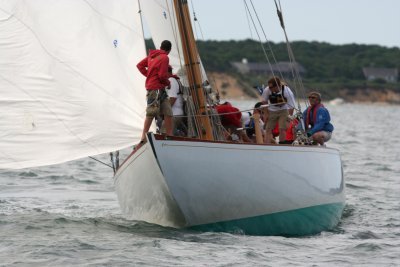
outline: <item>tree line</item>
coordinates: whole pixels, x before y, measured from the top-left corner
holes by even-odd
[[[385,81],[367,82],[362,71],[362,67],[393,68],[400,70],[400,47],[394,47],[391,48],[375,45],[348,44],[342,45],[335,45],[323,42],[315,42],[298,41],[290,43],[297,62],[301,64],[306,70],[303,80],[306,85],[330,88],[344,87],[348,88],[377,87],[393,89],[400,91],[399,83],[393,84],[386,84]],[[277,62],[282,61],[289,61],[286,43],[265,43],[261,44],[253,39],[242,40],[216,41],[212,40],[202,41],[197,41],[198,49],[205,67],[207,71],[224,72],[238,76],[246,81],[255,83],[254,81],[261,83],[269,78],[250,74],[245,76],[238,74],[231,65],[231,62],[240,61],[245,58],[250,62],[268,63],[266,57],[261,46],[263,46],[269,59],[275,58]],[[147,41],[148,46],[152,45],[149,39]]]
[[[298,41],[290,44],[297,60],[306,70],[306,78],[317,81],[352,80],[365,80],[362,70],[363,67],[400,68],[400,48],[390,48],[374,45],[361,45],[357,44],[337,45],[321,42],[312,42]],[[211,71],[218,71],[229,72],[233,71],[230,62],[239,61],[246,57],[249,62],[267,62],[260,43],[252,40],[235,41],[198,41],[198,46],[201,57],[207,69]],[[270,43],[263,45],[270,60],[273,52],[277,61],[288,61],[287,50],[286,43]]]

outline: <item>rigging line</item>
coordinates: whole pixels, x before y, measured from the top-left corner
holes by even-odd
[[[196,38],[198,41],[199,37],[198,39],[196,24],[198,25],[200,31],[201,37],[204,41],[204,37],[202,29],[200,23],[197,18],[196,15],[194,5],[192,0],[191,0],[191,4],[193,13],[193,18],[194,22],[193,25],[195,26],[194,29],[196,34]],[[201,64],[200,65],[200,71],[201,79],[202,81],[207,80],[207,77],[204,77],[205,71],[203,67],[199,53],[198,54],[198,59]],[[192,24],[190,20],[190,15],[188,19],[187,17],[188,23]],[[198,51],[198,47],[196,43],[197,51]],[[196,40],[194,41],[196,42]]]
[[[133,109],[121,101],[117,99],[104,88],[76,70],[71,66],[54,55],[49,51],[41,41],[35,31],[28,25],[14,14],[10,14],[29,30],[33,35],[46,54],[51,58],[52,58],[60,64],[65,66],[78,76],[82,78],[84,80],[93,85],[107,95],[116,102],[117,102],[127,109],[127,110],[131,112],[136,113]],[[0,8],[4,13],[9,14],[7,11],[0,7]]]
[[[203,31],[201,25],[196,16],[194,12],[194,15],[196,19],[200,32],[202,40],[206,39],[204,37]]]
[[[196,25],[197,24],[199,28],[202,40],[204,40],[204,36],[201,25],[198,19],[197,18],[194,5],[193,2],[193,0],[191,0],[191,5],[193,13],[194,27],[196,35],[196,39],[198,40],[199,39],[198,37]],[[199,53],[198,55],[198,59],[200,63],[201,61],[200,68],[200,73],[202,81],[208,81],[208,78],[203,66],[203,64],[201,60]],[[207,99],[206,97],[205,99]],[[198,48],[197,49],[198,51]],[[218,92],[218,89],[217,90]]]
[[[196,114],[198,113],[200,109],[200,105],[197,99],[196,98],[196,102],[192,96],[193,108],[193,112],[191,116],[193,119],[196,126],[196,130],[199,137],[201,136],[201,122],[197,119],[199,118]],[[191,87],[192,95],[193,96],[195,96],[197,93],[193,87]]]
[[[196,23],[193,23],[195,35],[197,40],[198,38],[199,40],[197,29]],[[196,21],[195,13],[193,11],[194,19]]]
[[[115,174],[116,170],[114,162],[114,156],[112,152],[109,153],[110,156],[111,166],[113,170],[115,176]]]
[[[277,63],[277,61],[270,43],[265,32],[260,19],[254,5],[252,0],[249,0],[252,6],[254,14],[255,14],[259,25],[264,36],[266,42],[268,46],[270,52],[273,59],[273,62]],[[280,77],[284,78],[283,77],[283,76],[279,66],[278,64],[278,70]],[[272,69],[272,67],[270,61],[268,60],[273,76],[275,76],[274,72]],[[261,39],[259,36],[262,47],[263,45],[261,41]],[[253,21],[252,15],[251,18]],[[250,10],[249,13],[250,15]],[[254,20],[253,23],[254,25]]]
[[[269,106],[275,106],[287,104],[290,107],[298,111],[298,109],[297,108],[290,105],[289,103],[285,102],[284,103],[270,104],[260,106],[262,107],[254,108],[244,109],[236,111],[231,112],[219,113],[214,113],[207,115],[206,114],[202,115],[193,115],[197,117],[212,116],[217,116],[233,114],[246,112],[256,110],[261,110],[266,108]],[[189,117],[186,115],[175,115],[172,117]]]
[[[200,109],[200,105],[202,104],[198,101],[193,101],[193,97],[192,98],[192,108],[193,106],[192,114],[189,114],[191,115],[186,117],[193,117],[195,123],[198,136],[201,136],[201,124],[199,120],[198,122],[198,118],[203,116],[197,116],[196,114]],[[189,85],[189,87],[187,87],[190,92],[190,95],[192,96],[198,95],[197,94],[196,85]],[[204,90],[201,91],[201,92],[203,96],[204,97]],[[204,98],[205,99],[206,103],[203,104],[206,105],[207,101],[207,98]],[[207,112],[207,108],[205,111]],[[206,116],[208,115],[203,115]]]
[[[211,77],[210,79],[212,80],[212,84],[213,84],[212,88],[216,87],[215,88],[216,92],[218,95],[218,99],[219,99],[220,91],[217,84],[216,79],[214,75],[209,76]],[[211,87],[211,82],[210,85]],[[219,100],[217,101],[219,102]]]
[[[167,1],[166,1],[168,8],[168,12],[171,18],[171,13],[173,14],[174,22],[173,26],[172,24],[171,26],[173,30],[175,39],[175,42],[178,50],[178,54],[179,62],[181,70],[183,70],[184,69],[182,61],[182,57],[183,59],[180,49],[179,51],[178,38],[178,31],[177,18],[175,12],[171,12]],[[189,89],[190,95],[194,95],[196,93],[194,89],[190,87],[188,80],[186,76],[187,81],[185,82],[189,85]],[[192,111],[194,115],[196,107],[196,105],[198,110],[200,108],[195,104],[197,103],[193,103],[193,107]],[[200,129],[199,124],[195,118],[194,119],[197,131],[200,131],[197,129]],[[197,132],[199,136],[201,135],[199,134],[201,133]],[[172,6],[175,6],[173,5],[175,4],[171,3]],[[180,37],[179,40],[181,40]]]
[[[198,109],[199,109],[195,101],[194,101],[192,97],[191,100],[192,107],[191,105],[192,111],[192,115],[191,113],[190,118],[192,118],[192,120],[195,126],[195,131],[198,137],[202,136],[201,135],[201,127],[200,122],[196,114]]]
[[[202,39],[204,40],[204,37],[202,29],[200,24],[197,18],[196,13],[194,7],[193,1],[191,0],[191,4],[193,12],[193,17],[194,23],[193,23],[195,31],[196,37],[195,41],[199,40],[196,24],[199,28],[200,34]],[[204,89],[204,85],[203,81],[208,81],[207,75],[203,67],[203,66],[198,49],[198,48],[197,44],[195,44],[197,49],[196,49],[198,53],[197,54],[198,59],[196,59],[200,62],[199,66],[200,76],[203,88]],[[208,99],[209,98],[207,92],[205,92],[205,90],[202,90],[203,96],[207,104],[209,102]],[[190,21],[190,17],[186,19]],[[212,124],[212,121],[209,122]]]
[[[193,20],[194,20],[193,24],[194,28],[194,32],[196,36],[196,40],[199,40],[199,37],[197,31],[197,26],[199,26],[200,35],[202,36],[202,39],[204,39],[203,34],[200,27],[200,24],[196,24],[197,19],[196,14],[196,13],[193,9]],[[201,81],[206,80],[206,77],[205,79],[203,74],[202,67],[200,71]],[[193,1],[191,1],[192,5],[192,10],[193,8]],[[200,60],[200,54],[199,56],[199,62]]]
[[[291,65],[292,74],[295,80],[298,84],[300,88],[300,92],[302,95],[303,99],[305,99],[305,91],[301,76],[298,69],[295,64],[296,64],[296,62],[295,57],[288,38],[284,23],[282,8],[279,0],[279,9],[276,0],[274,0],[278,15],[285,37],[289,56],[290,60],[293,65]],[[300,100],[298,98],[298,105],[300,111],[301,109]]]
[[[196,109],[191,92],[190,88],[188,87],[184,87],[183,91],[184,90],[187,98],[186,101],[187,102],[186,109],[188,121],[188,124],[189,130],[192,136],[196,134],[194,134],[195,131],[197,135],[200,136],[199,127],[196,118],[192,115],[196,113]]]
[[[250,10],[248,6],[246,1],[244,1],[245,5],[250,16],[250,18],[252,22],[253,26],[258,37],[259,41],[260,44],[265,57],[271,70],[272,75],[275,76],[274,71],[272,68],[272,66],[267,53],[261,39],[260,35],[258,31],[255,23],[252,16],[251,15]]]
[[[281,26],[284,32],[287,45],[288,52],[291,62],[297,63],[296,62],[293,51],[290,44],[286,31],[284,23],[283,14],[280,0],[278,1],[279,5],[279,9],[276,0],[274,0],[277,11],[278,16],[281,24]],[[294,68],[294,70],[296,75],[293,76],[296,78],[301,90],[304,95],[303,94],[303,98],[305,97],[305,93],[304,88],[299,71],[297,68],[293,67],[292,71],[292,73]]]
[[[277,10],[278,17],[280,22],[281,27],[284,29],[285,29],[284,20],[283,22],[283,17],[281,9],[280,0],[279,3],[279,9],[276,1],[277,0],[274,0],[275,5]]]
[[[202,81],[208,81],[207,73],[206,72],[204,68],[204,66],[199,53],[199,62],[201,62],[200,67],[201,65],[201,75]],[[194,7],[193,5],[193,11],[195,23],[196,26],[196,21],[200,31],[202,41],[203,40],[205,40],[201,25],[197,18],[195,14]],[[216,89],[219,94],[219,91],[217,87]],[[199,39],[198,37],[197,39]],[[196,34],[197,36],[197,33]]]
[[[196,112],[195,107],[192,96],[190,95],[189,95],[187,100],[188,106],[187,104],[188,114],[188,123],[190,123],[190,130],[192,134],[194,132],[198,135],[196,136],[200,136],[199,127],[199,126],[195,117],[193,116]],[[189,92],[189,89],[188,90]]]
[[[138,0],[138,6],[139,10],[138,11],[140,18],[142,32],[141,37],[143,38],[144,46],[145,47],[146,47],[145,42],[144,31],[143,20],[141,7],[140,0]]]
[[[284,22],[282,8],[279,0],[279,8],[276,1],[277,0],[274,0],[277,12],[278,17],[280,22],[280,24],[284,32],[286,42],[289,58],[290,64],[291,62],[290,68],[291,66],[291,72],[294,80],[297,85],[297,82],[300,87],[301,85],[299,79],[300,76],[297,69],[294,64],[295,64],[296,60],[295,62],[294,54],[291,48],[286,31]]]
[[[193,16],[194,24],[193,22],[195,34],[196,35],[196,39],[199,39],[198,36],[196,24],[197,19],[196,16],[194,9],[194,5],[192,0],[191,1],[190,0],[193,12]]]
[[[89,158],[98,162],[113,169],[114,169],[113,166],[112,166],[97,159],[91,156],[89,156]]]
[[[197,21],[197,25],[198,24],[201,36],[201,37],[204,41],[204,37],[200,22],[198,20],[196,15],[195,8],[193,2],[193,0],[191,0],[191,4],[193,12],[193,18],[196,24]]]
[[[248,25],[251,39],[253,39],[253,34],[251,29],[250,18],[249,20],[249,15],[246,9],[246,4],[244,3],[245,12]],[[245,3],[246,0],[244,0]]]
[[[295,75],[294,72],[295,67],[294,69],[293,57],[294,57],[293,53],[291,49],[288,49],[291,51],[288,51],[289,59],[291,64],[290,66],[293,79],[295,82],[298,81],[298,76]],[[276,61],[274,54],[270,45],[267,39],[266,35],[266,34],[263,28],[257,12],[252,1],[253,0],[250,0],[251,3],[255,14],[259,23],[265,38],[266,38],[266,39],[271,51],[271,53],[275,61]],[[286,44],[290,46],[285,29],[282,16],[280,11],[278,11],[278,15],[280,19],[281,25],[283,27],[286,39]],[[279,70],[281,77],[283,77],[281,72],[280,69]],[[295,86],[294,90],[296,91],[297,94],[297,88]],[[275,0],[275,4],[278,9],[277,5],[276,0]],[[300,108],[300,103],[298,99],[298,104]],[[298,70],[297,73],[298,75]]]
[[[179,7],[180,16],[181,20],[184,25],[191,25],[191,23],[190,18],[184,16],[183,7],[179,5],[178,7]],[[188,58],[189,62],[187,62],[191,65],[194,65],[195,63],[199,58],[198,54],[194,55],[197,57],[193,59],[191,53],[188,53]],[[188,46],[189,34],[190,33],[185,32],[183,32],[185,40],[185,42]],[[195,81],[195,73],[192,71],[190,71],[190,75],[192,76],[192,80]],[[202,105],[206,106],[206,103],[201,103],[197,101],[199,106]],[[196,89],[195,86],[197,85],[192,85],[193,88]],[[207,115],[207,110],[205,107],[205,111]],[[202,93],[204,92],[199,92]]]
[[[207,80],[207,78],[202,64],[200,64],[199,67],[201,81],[203,81]],[[192,115],[193,119],[194,117],[194,122],[198,136],[200,136],[200,121],[198,121],[197,117]],[[194,109],[192,114],[196,114],[195,109],[199,110],[200,108],[201,103],[197,103],[199,102],[194,100],[191,106]],[[210,98],[205,90],[202,90],[201,93],[202,94],[204,99],[205,99],[205,105],[210,103]],[[196,95],[197,93],[196,88],[192,87],[194,86],[189,85],[189,90],[191,93],[191,95]],[[190,17],[190,16],[184,18],[185,22],[191,24]],[[197,53],[197,59],[200,63],[200,57]],[[199,22],[199,26],[201,33],[202,35],[203,33]],[[197,20],[195,13],[194,11],[194,13],[195,23]],[[193,12],[194,10],[194,6],[192,0],[192,4]],[[190,71],[189,75],[194,75]],[[197,32],[195,27],[196,35],[197,37]],[[205,112],[207,113],[208,111],[206,108]],[[209,122],[213,125],[212,121]]]
[[[170,5],[168,4],[168,0],[166,0],[167,9],[170,20],[171,28],[173,32],[173,35],[177,52],[178,52],[178,56],[180,68],[182,69],[183,67],[182,57],[180,49],[178,42],[178,30],[176,15],[174,11],[170,9]],[[170,4],[173,6],[173,3]],[[172,17],[171,15],[172,12]],[[171,19],[172,18],[174,19]]]

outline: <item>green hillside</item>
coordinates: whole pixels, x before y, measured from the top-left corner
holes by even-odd
[[[341,88],[354,89],[367,88],[388,89],[400,91],[400,84],[387,83],[383,80],[367,83],[361,68],[366,67],[396,68],[400,70],[400,48],[390,48],[373,45],[359,45],[355,44],[341,45],[334,45],[326,43],[312,42],[292,42],[292,46],[297,62],[301,64],[306,70],[306,74],[302,77],[306,87],[314,88],[318,88],[329,95],[333,95],[332,91]],[[230,62],[235,61],[241,61],[244,57],[250,62],[256,62],[267,63],[261,47],[260,43],[250,40],[242,41],[198,41],[199,50],[207,70],[212,71],[235,73],[235,70],[231,67]],[[271,43],[270,46],[277,61],[288,61],[286,43]],[[247,75],[241,78],[252,84],[263,84],[269,78],[258,75]],[[272,54],[268,49],[267,57],[272,58]],[[270,48],[265,43],[263,47]]]
[[[328,95],[332,96],[334,90],[346,88],[350,90],[366,88],[387,89],[396,91],[400,91],[400,83],[387,83],[383,80],[379,80],[372,82],[367,82],[362,71],[362,67],[391,68],[396,68],[400,71],[400,48],[390,48],[374,45],[361,45],[355,44],[339,45],[317,42],[309,42],[299,41],[291,44],[297,62],[301,64],[306,70],[306,74],[302,77],[305,86],[309,88],[317,88],[323,91]],[[261,75],[241,75],[234,70],[230,63],[236,61],[241,61],[244,57],[250,62],[254,62],[267,63],[259,42],[250,40],[232,41],[197,41],[200,54],[207,71],[225,72],[235,76],[247,83],[253,85],[260,84],[264,84],[269,77]],[[272,51],[277,61],[288,61],[286,43],[270,43],[269,46],[264,44],[269,58],[272,58]],[[147,44],[151,45],[150,40]]]

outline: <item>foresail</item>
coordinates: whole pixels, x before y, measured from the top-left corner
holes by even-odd
[[[139,0],[141,7],[143,16],[146,22],[149,27],[154,44],[158,48],[163,40],[170,40],[172,44],[172,49],[169,55],[170,63],[174,70],[174,73],[178,73],[184,84],[186,83],[184,67],[184,57],[182,49],[182,45],[175,13],[174,4],[174,0]],[[207,80],[206,74],[201,63],[203,81]]]
[[[146,55],[138,5],[138,1],[124,0],[90,0],[80,1],[62,0],[52,1],[40,0],[24,1],[0,0],[0,102],[2,113],[0,117],[0,168],[21,168],[59,163],[83,157],[107,152],[129,146],[139,141],[144,119],[145,101],[144,77],[138,72],[135,64]]]

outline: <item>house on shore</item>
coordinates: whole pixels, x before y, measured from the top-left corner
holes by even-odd
[[[278,76],[282,75],[284,77],[289,78],[293,78],[292,71],[299,72],[303,76],[306,72],[305,68],[300,64],[296,62],[295,63],[289,62],[278,62],[275,64],[258,63],[254,62],[248,62],[247,59],[244,59],[240,62],[231,62],[231,64],[239,73],[244,74],[258,74],[262,75],[271,76],[275,75]]]
[[[372,81],[378,79],[382,79],[386,81],[387,82],[393,83],[397,82],[398,78],[398,69],[396,68],[374,68],[366,67],[362,69],[365,77],[368,81]]]

